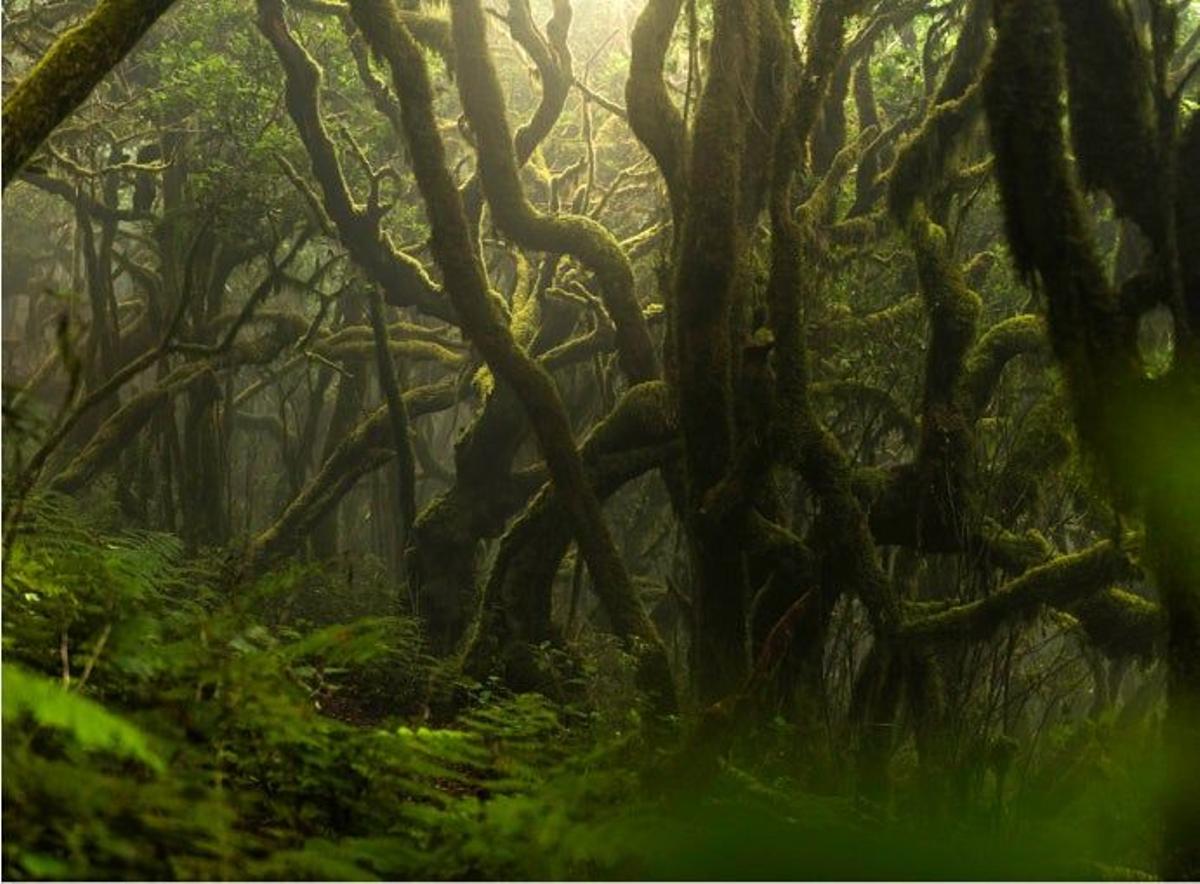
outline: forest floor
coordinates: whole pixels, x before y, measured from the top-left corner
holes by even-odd
[[[887,794],[868,799],[853,787],[848,753],[806,742],[799,727],[778,717],[746,730],[718,760],[689,754],[690,715],[647,730],[632,684],[632,664],[598,634],[581,643],[582,691],[569,703],[458,680],[444,663],[426,658],[415,622],[399,614],[386,587],[365,579],[351,591],[328,574],[295,568],[230,592],[216,589],[217,564],[184,555],[177,538],[144,532],[110,532],[62,505],[42,503],[10,550],[4,573],[4,876],[12,879],[687,878],[722,879],[1139,878],[1153,864],[1155,777],[1144,762],[1150,731],[1122,729],[1109,719],[1049,730],[1036,754],[1023,747],[1006,779],[986,763],[931,777],[921,771],[912,746],[896,747]],[[429,711],[430,684],[459,692],[459,711],[448,721]]]

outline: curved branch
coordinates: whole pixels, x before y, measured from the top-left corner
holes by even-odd
[[[873,406],[883,419],[885,427],[892,427],[899,431],[906,441],[911,443],[917,439],[918,431],[917,423],[904,407],[889,391],[864,382],[846,380],[814,383],[810,389],[814,396],[836,397],[848,402],[855,402]]]
[[[1161,649],[1166,635],[1166,621],[1161,606],[1133,593],[1112,586],[1089,597],[1070,608],[1070,613],[1076,618],[1091,641],[1111,657],[1133,656],[1152,660]]]
[[[682,220],[686,202],[685,180],[686,135],[682,115],[668,94],[664,79],[664,62],[682,6],[682,0],[649,0],[638,17],[630,38],[630,66],[625,88],[625,98],[630,128],[653,157],[666,183],[677,233]]]
[[[479,350],[494,373],[513,388],[529,416],[556,489],[561,496],[581,550],[617,633],[646,642],[650,651],[642,658],[644,686],[653,693],[659,708],[674,707],[674,690],[666,655],[653,624],[642,607],[605,522],[598,499],[588,483],[565,410],[550,376],[518,346],[490,291],[472,239],[460,195],[445,164],[445,152],[433,110],[433,92],[420,50],[396,17],[392,0],[353,0],[352,10],[361,31],[389,63],[394,87],[401,99],[403,124],[412,155],[412,164],[433,232],[432,246],[466,335]],[[486,51],[472,65],[466,61],[479,48],[486,49],[484,15],[477,1],[458,0],[452,8],[452,23],[460,58],[460,86],[480,66],[492,89],[498,90]],[[259,0],[260,9],[278,8],[278,0]],[[511,142],[505,141],[504,154],[512,164]],[[475,117],[476,135],[483,136],[478,127],[485,120]],[[501,130],[507,140],[507,125]]]
[[[551,485],[546,485],[506,531],[481,599],[479,619],[464,652],[465,670],[479,677],[488,674],[498,654],[511,684],[532,681],[524,670],[520,644],[535,644],[551,637],[551,593],[553,579],[572,539],[562,501]],[[592,484],[600,498],[607,498],[628,481],[678,456],[680,450],[672,445],[678,432],[667,388],[659,381],[631,387],[612,410],[593,430],[580,448]]]
[[[481,15],[476,19],[469,4],[452,6],[452,22],[458,54],[458,86],[463,108],[477,143],[479,170],[483,188],[497,226],[521,245],[544,252],[572,254],[598,276],[603,300],[616,328],[617,347],[621,365],[631,383],[654,379],[659,373],[653,342],[636,298],[633,274],[627,257],[609,231],[589,217],[577,215],[546,216],[535,209],[526,198],[518,173],[518,163],[506,115],[505,102],[486,42],[485,22]]]
[[[1025,314],[1006,319],[996,324],[981,336],[967,356],[960,384],[960,393],[970,420],[974,422],[988,406],[1004,369],[1011,360],[1020,355],[1037,353],[1047,349],[1045,324],[1040,316]]]
[[[285,327],[258,340],[242,343],[203,361],[187,363],[174,371],[155,387],[132,398],[103,422],[86,446],[50,483],[50,487],[59,493],[74,494],[86,487],[125,450],[130,440],[165,406],[178,394],[194,389],[211,379],[214,371],[238,365],[260,364],[271,361],[293,337]]]
[[[416,260],[396,249],[379,228],[379,220],[355,201],[344,178],[335,146],[322,121],[319,94],[322,72],[314,59],[296,40],[286,25],[281,10],[260,5],[258,28],[271,44],[284,68],[286,76],[285,103],[308,155],[323,198],[322,206],[354,261],[381,287],[389,304],[400,307],[414,306],[431,316],[456,325],[453,310],[441,291]]]
[[[317,473],[294,498],[275,522],[253,539],[245,557],[246,567],[250,574],[260,574],[274,562],[294,551],[321,519],[354,485],[360,478],[392,459],[396,452],[392,437],[389,408],[386,404],[379,407],[341,440]],[[450,408],[458,400],[454,383],[441,383],[405,391],[403,395],[406,411],[410,419]]]
[[[524,167],[537,147],[547,137],[560,116],[574,80],[570,52],[566,38],[573,13],[568,0],[555,0],[552,17],[545,29],[551,40],[544,39],[533,21],[528,0],[510,0],[507,22],[511,36],[529,55],[536,67],[541,84],[541,92],[538,105],[530,119],[517,130],[513,143],[517,168]],[[477,223],[482,209],[481,170],[477,169],[462,189],[464,205],[469,219]]]
[[[912,641],[959,641],[982,640],[991,636],[1002,626],[1018,618],[1030,615],[1044,605],[1066,607],[1117,582],[1136,575],[1126,553],[1110,541],[1103,541],[1082,552],[1064,555],[1028,571],[985,598],[904,622],[899,636]]]

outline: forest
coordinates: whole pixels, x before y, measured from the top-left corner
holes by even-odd
[[[9,880],[1200,879],[1200,4],[1187,0],[13,0],[3,3],[3,703],[3,876]]]

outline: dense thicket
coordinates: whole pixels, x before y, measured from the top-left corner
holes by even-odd
[[[4,5],[4,874],[14,877],[1061,877],[1200,876],[1200,13],[1188,0],[662,0],[596,1],[236,0],[29,0]]]

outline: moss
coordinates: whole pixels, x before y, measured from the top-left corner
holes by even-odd
[[[997,255],[991,251],[981,251],[971,258],[963,265],[963,273],[968,285],[977,289],[981,286],[988,275],[997,262]]]
[[[480,678],[492,673],[499,660],[511,686],[520,690],[521,680],[511,678],[525,672],[521,648],[554,638],[550,620],[552,583],[572,539],[569,521],[564,518],[563,504],[550,484],[544,487],[505,532],[482,595],[479,621],[464,649],[465,671]],[[603,500],[630,480],[678,455],[674,442],[677,430],[666,386],[658,381],[633,387],[620,399],[611,413],[594,428],[582,445],[581,453],[588,470],[589,482]]]
[[[943,182],[947,170],[954,162],[963,144],[963,138],[979,110],[979,89],[973,86],[961,96],[938,105],[926,116],[921,128],[900,146],[896,159],[888,174],[888,206],[893,218],[902,225],[907,224],[909,215],[918,200],[930,197]]]
[[[1161,651],[1165,636],[1165,620],[1160,606],[1132,592],[1113,587],[1095,594],[1068,609],[1078,620],[1090,640],[1110,657],[1136,657],[1151,661]]]
[[[532,58],[537,69],[541,87],[539,103],[530,119],[518,129],[513,138],[513,149],[518,167],[523,165],[550,132],[560,116],[573,82],[572,60],[567,38],[573,14],[570,3],[565,0],[554,0],[552,17],[545,26],[546,39],[542,37],[533,20],[528,0],[515,0],[509,4],[508,23],[511,35]]]
[[[649,0],[638,17],[630,37],[630,64],[625,86],[625,98],[630,128],[654,158],[667,185],[676,232],[680,229],[686,203],[685,170],[686,140],[682,116],[667,92],[664,77],[664,63],[674,29],[682,7],[682,0]]]
[[[1104,541],[1082,552],[1064,555],[1031,569],[985,598],[906,622],[901,630],[902,637],[914,641],[946,640],[963,641],[987,638],[1015,619],[1032,615],[1044,605],[1062,607],[1070,605],[1086,596],[1108,589],[1112,583],[1134,576],[1134,571],[1124,553],[1110,541]]]
[[[267,0],[259,3],[259,29],[272,45],[284,68],[286,76],[285,97],[287,108],[308,155],[321,192],[321,208],[333,225],[352,258],[383,289],[386,301],[394,306],[416,306],[426,314],[454,324],[456,320],[450,304],[419,262],[395,248],[379,228],[378,219],[355,201],[343,175],[335,146],[323,122],[319,96],[322,72],[315,60],[295,39],[286,26],[281,0]]]
[[[861,467],[853,470],[852,481],[852,489],[855,497],[862,502],[862,506],[869,509],[888,487],[891,481],[892,471],[882,467]]]
[[[289,314],[282,314],[274,324],[271,332],[256,339],[236,342],[225,348],[202,347],[202,353],[212,353],[211,358],[188,362],[173,371],[154,387],[133,397],[103,422],[85,447],[52,482],[52,487],[63,493],[74,493],[85,487],[105,470],[112,466],[134,436],[178,394],[195,391],[201,384],[212,382],[213,372],[244,365],[265,364],[275,359],[283,348],[294,342],[303,332],[303,325]],[[148,367],[160,352],[155,350],[146,353],[112,377],[109,384],[123,375],[132,376],[131,369]],[[114,384],[107,394],[113,394],[118,387]],[[98,397],[93,404],[106,398]]]
[[[388,345],[391,352],[411,363],[433,362],[453,371],[465,365],[465,356],[435,342],[397,339],[392,336]],[[326,339],[315,343],[311,348],[313,352],[329,359],[342,360],[369,355],[373,347],[369,330],[363,327],[342,330]]]
[[[1158,151],[1158,128],[1151,63],[1127,4],[1115,0],[1057,0],[1065,38],[1071,140],[1082,182],[1087,187],[1107,190],[1118,213],[1135,220],[1152,241],[1163,244],[1163,163]]]
[[[381,466],[395,455],[389,439],[390,426],[387,406],[381,406],[371,413],[338,443],[313,477],[293,499],[276,521],[253,538],[246,553],[245,565],[251,575],[260,574],[272,563],[294,551],[317,523],[353,486],[361,476]],[[404,396],[409,415],[413,418],[452,407],[456,398],[453,384],[438,384],[407,391]]]
[[[7,186],[53,129],[84,101],[104,76],[120,62],[154,24],[173,4],[175,0],[101,0],[79,24],[60,35],[30,72],[10,91],[3,104],[3,187]]]
[[[993,0],[970,0],[966,5],[965,19],[945,74],[934,98],[935,106],[955,100],[967,94],[977,79],[986,56],[989,44],[989,22],[993,6]]]
[[[963,372],[968,351],[974,341],[977,321],[982,305],[980,297],[966,286],[961,269],[954,260],[947,243],[945,230],[928,218],[922,206],[914,206],[908,230],[915,254],[922,299],[931,325],[931,339],[925,374],[924,397],[927,404],[937,403],[949,404],[954,402],[958,384]]]
[[[650,649],[643,659],[643,671],[667,672],[667,678],[652,685],[659,710],[673,709],[675,700],[664,648],[631,583],[604,519],[596,496],[588,484],[569,421],[551,378],[518,346],[489,289],[454,180],[446,166],[445,151],[433,109],[433,89],[419,48],[397,19],[391,0],[356,0],[351,5],[355,21],[376,52],[387,61],[402,108],[402,123],[412,157],[413,170],[433,232],[432,248],[464,331],[497,376],[513,389],[534,428],[556,490],[561,497],[599,595],[617,631],[630,640],[640,640]],[[512,162],[502,102],[490,110],[471,105],[499,91],[486,45],[484,14],[477,1],[463,0],[452,8],[453,34],[460,53],[459,86],[478,137],[498,110],[502,126],[495,134],[504,135],[504,155]]]
[[[826,233],[831,244],[842,247],[849,252],[856,254],[878,243],[884,236],[889,226],[886,213],[880,211],[867,214],[852,214],[847,219],[835,222]]]
[[[888,206],[893,218],[902,225],[907,225],[914,206],[919,200],[930,200],[937,188],[946,186],[946,173],[956,162],[980,107],[977,75],[988,46],[987,19],[991,0],[971,0],[967,8],[967,17],[951,58],[946,75],[933,98],[933,109],[925,115],[920,128],[900,146],[895,162],[888,172]]]
[[[1027,0],[1001,6],[998,40],[985,79],[985,101],[1011,253],[1020,272],[1028,278],[1040,278],[1048,293],[1048,329],[1054,353],[1064,367],[1072,394],[1072,403],[1081,435],[1118,486],[1129,486],[1118,464],[1137,448],[1136,441],[1122,437],[1134,430],[1132,423],[1116,415],[1136,395],[1130,383],[1138,377],[1135,327],[1121,312],[1117,295],[1108,284],[1089,229],[1086,210],[1066,154],[1061,97],[1064,85],[1061,32],[1055,5],[1047,0]]]
[[[1003,370],[1012,359],[1019,355],[1038,352],[1047,346],[1045,325],[1041,317],[1030,314],[1023,314],[1006,319],[992,326],[975,344],[967,356],[961,381],[961,395],[965,406],[973,417],[977,417],[986,409],[999,382]]]
[[[852,91],[859,125],[861,129],[873,128],[878,131],[883,129],[876,100],[870,66],[871,54],[869,50],[855,67],[852,80]],[[849,214],[852,218],[866,209],[865,203],[879,173],[880,169],[879,157],[877,151],[871,149],[879,139],[878,134],[864,151],[856,172],[855,203]]]
[[[1044,563],[1053,557],[1054,550],[1048,540],[1036,529],[1029,529],[1019,535],[1007,530],[993,520],[986,518],[978,536],[972,539],[972,545],[981,551],[985,564],[1000,569],[1008,575],[1018,575],[1033,567]]]
[[[836,155],[829,159],[825,165],[823,175],[798,211],[798,223],[813,230],[829,227],[836,212],[836,201],[842,180],[860,157],[862,146],[870,141],[877,132],[869,127],[861,131],[855,141],[840,148]],[[843,222],[847,225],[870,223],[868,217],[849,222]],[[848,228],[843,226],[843,232]]]
[[[744,204],[749,172],[743,165],[751,130],[745,84],[756,83],[762,5],[754,0],[744,0],[715,6],[709,75],[696,113],[688,179],[687,211],[679,236],[679,250],[672,287],[674,314],[671,332],[685,458],[688,538],[695,567],[693,657],[701,700],[713,702],[739,688],[748,667],[745,609],[747,593],[745,562],[726,525],[703,515],[705,500],[733,471],[738,442],[734,423],[735,317],[740,315],[745,273]]]
[[[922,299],[919,295],[913,295],[900,299],[895,303],[870,313],[859,316],[836,315],[830,324],[829,333],[836,342],[851,344],[861,340],[894,339],[896,332],[895,327],[910,323],[915,323],[922,315],[924,307]]]
[[[846,145],[847,129],[845,106],[850,91],[851,73],[849,65],[839,64],[831,78],[811,139],[811,172],[822,176],[829,168],[835,157]]]
[[[963,546],[969,525],[974,524],[976,507],[973,421],[964,409],[959,390],[968,351],[974,341],[976,322],[981,306],[978,296],[966,287],[960,268],[949,253],[945,231],[929,218],[922,199],[910,208],[907,230],[916,258],[922,303],[932,328],[925,364],[919,441],[913,462],[896,469],[891,483],[872,513],[872,524],[878,535],[923,549],[955,550]]]
[[[1063,405],[1059,397],[1049,397],[1033,407],[1018,430],[1018,435],[996,481],[997,486],[996,497],[1004,520],[1013,520],[1036,504],[1049,477],[1068,460],[1072,451],[1072,443],[1062,419]]]
[[[803,69],[796,82],[796,88],[784,127],[786,134],[783,138],[792,145],[789,149],[798,151],[809,139],[839,62],[843,55],[847,18],[855,12],[856,3],[815,3],[808,7],[810,18],[805,31],[810,35],[806,41]],[[789,174],[803,165],[802,157],[797,156],[794,164],[786,159],[783,163]]]
[[[526,198],[519,176],[519,165],[507,119],[506,104],[487,46],[483,28],[466,27],[468,16],[456,13],[452,25],[459,50],[457,79],[462,106],[476,140],[479,174],[496,226],[520,245],[543,252],[572,254],[597,275],[604,303],[616,329],[617,348],[622,368],[632,383],[657,378],[658,366],[653,343],[636,297],[632,268],[612,233],[591,218],[580,215],[546,215],[536,210]]]
[[[61,494],[75,494],[88,485],[105,469],[114,465],[121,454],[136,436],[172,399],[171,392],[161,385],[147,392],[135,396],[102,424],[84,449],[54,478],[50,485],[51,489]]]
[[[797,471],[821,504],[820,517],[809,533],[809,546],[822,563],[819,577],[822,591],[831,600],[843,592],[857,594],[863,601],[878,634],[888,636],[899,622],[899,603],[881,570],[849,461],[834,437],[820,424],[810,401],[808,357],[803,311],[817,301],[821,285],[820,273],[806,272],[805,263],[821,260],[821,246],[812,232],[810,212],[799,220],[792,215],[792,180],[827,83],[841,52],[848,7],[821,3],[814,7],[808,58],[780,130],[769,204],[772,232],[770,269],[767,286],[769,326],[776,342],[770,354],[778,388],[770,436],[777,456]]]
[[[455,69],[455,48],[450,29],[450,22],[443,18],[415,10],[403,9],[397,11],[398,18],[404,25],[419,44],[440,56],[449,72]]]
[[[759,0],[757,32],[750,39],[757,37],[757,57],[754,61],[755,72],[753,90],[749,98],[751,106],[743,124],[746,128],[743,154],[741,158],[741,191],[738,201],[739,223],[747,234],[758,226],[771,183],[780,122],[794,87],[793,58],[794,45],[787,28],[790,21],[784,21],[774,0]]]
[[[399,532],[403,543],[410,540],[409,535],[416,516],[416,466],[410,431],[410,418],[400,390],[396,365],[390,348],[383,299],[378,287],[372,286],[368,293],[368,313],[372,330],[378,380],[384,394],[391,431],[391,441],[397,463],[396,471],[399,515]]]
[[[917,423],[908,412],[888,390],[868,384],[852,381],[814,383],[810,389],[814,396],[840,398],[847,402],[856,402],[871,407],[875,410],[881,431],[898,430],[907,442],[915,442],[918,434]]]

